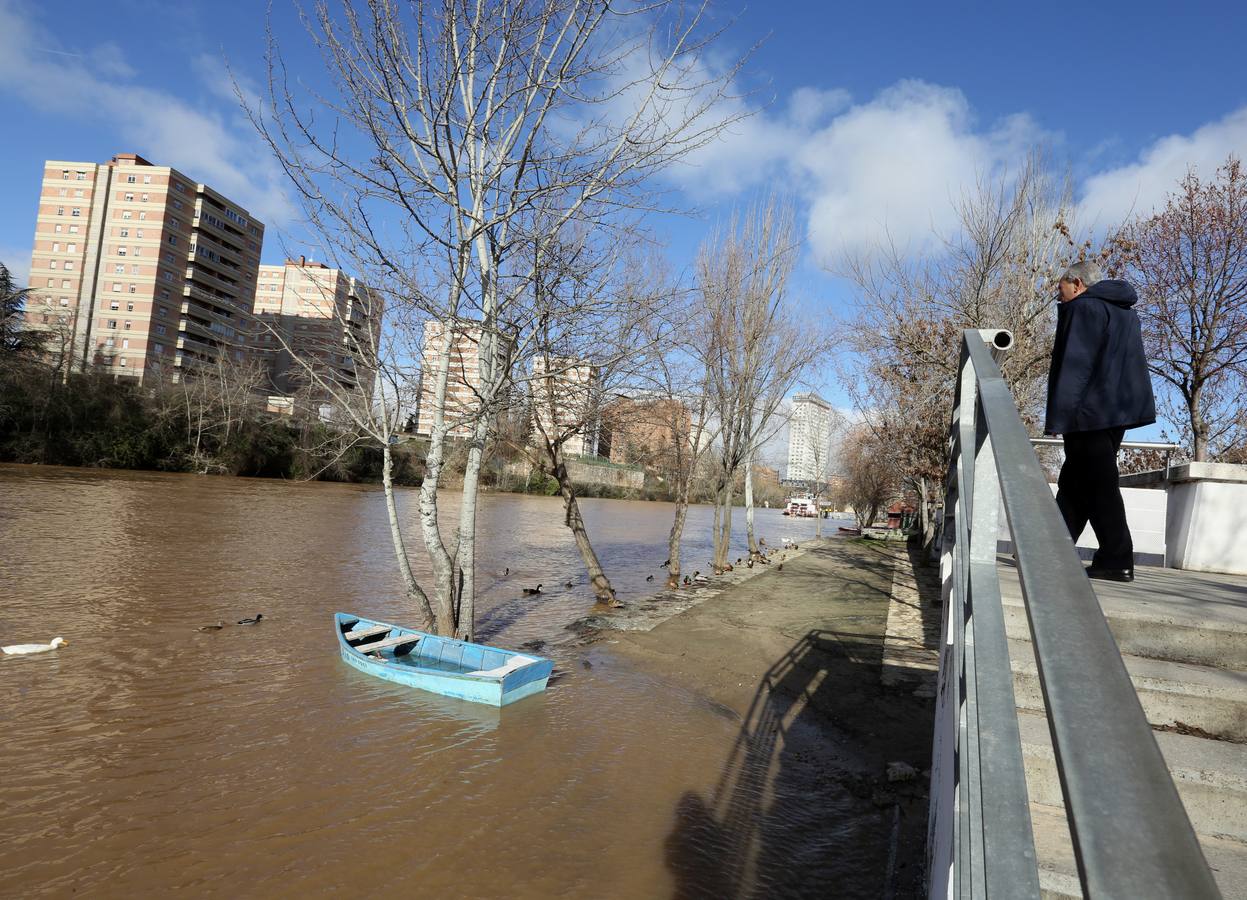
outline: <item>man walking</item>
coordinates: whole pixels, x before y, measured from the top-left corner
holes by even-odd
[[[1117,455],[1125,430],[1155,422],[1155,407],[1138,318],[1133,308],[1138,299],[1134,287],[1122,280],[1103,280],[1097,263],[1086,261],[1072,265],[1060,278],[1058,318],[1049,378],[1045,433],[1064,436],[1065,461],[1060,472],[1056,502],[1075,542],[1089,521],[1100,545],[1087,572],[1090,577],[1122,581],[1133,581],[1133,547],[1118,482]]]

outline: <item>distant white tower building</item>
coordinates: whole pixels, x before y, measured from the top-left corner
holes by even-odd
[[[814,481],[826,477],[829,463],[831,435],[831,405],[813,393],[794,394],[789,431],[789,448],[786,479],[790,481]]]

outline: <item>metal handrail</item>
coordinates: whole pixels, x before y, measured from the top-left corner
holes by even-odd
[[[1040,888],[996,560],[1001,500],[1013,536],[1017,564],[1075,856],[1084,893],[1089,897],[1212,898],[1220,896],[1118,650],[1058,510],[1011,395],[993,356],[1013,344],[1009,331],[965,331],[952,421],[941,561],[945,616],[937,702],[928,839],[929,896],[1039,898]]]

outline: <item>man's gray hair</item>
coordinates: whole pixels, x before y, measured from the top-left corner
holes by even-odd
[[[1069,266],[1059,280],[1072,283],[1080,280],[1084,285],[1089,286],[1103,280],[1103,273],[1098,263],[1090,260],[1083,260]]]

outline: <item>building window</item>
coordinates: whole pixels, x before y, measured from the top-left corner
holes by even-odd
[[[115,300],[110,302],[109,307],[111,311],[118,311],[120,306],[119,302]]]
[[[119,236],[124,238],[129,236],[130,233],[128,228],[121,228],[119,234]]]
[[[59,216],[63,216],[65,213],[65,207],[58,205],[56,214]]]
[[[144,222],[147,218],[147,212],[142,210],[139,214],[139,220]]]
[[[149,202],[149,194],[145,193],[144,192],[141,196],[141,202]]]
[[[153,346],[153,352],[156,354],[164,354],[164,348],[163,344],[159,343],[155,343]]]
[[[109,319],[107,322],[107,327],[111,329],[117,329],[117,320]]]
[[[163,317],[167,316],[169,312],[168,308],[162,305],[158,307],[158,315]]]
[[[163,279],[171,282],[173,279],[172,274],[168,272],[164,272],[162,275]]]
[[[170,253],[164,253],[164,259],[166,262],[173,263],[175,260],[174,255]]]
[[[133,184],[136,182],[136,176],[132,174],[126,176],[126,183]]]
[[[67,246],[67,252],[72,253],[76,253],[76,243],[69,243]]]
[[[122,340],[122,349],[129,349],[129,340],[130,339],[126,338]]]
[[[49,269],[57,269],[57,262],[54,258],[49,261]]]
[[[69,301],[67,297],[62,297],[58,300],[61,307],[68,307]]]
[[[170,234],[167,239],[169,244],[175,246],[178,244],[178,238],[176,235]]]
[[[130,330],[132,324],[131,320],[124,320],[124,330]]]
[[[162,336],[166,334],[166,326],[162,324],[155,324],[155,333]]]
[[[133,202],[135,195],[131,192],[126,192],[124,195],[124,200],[128,202]]]
[[[56,280],[52,278],[48,278],[50,279],[47,279],[47,287],[50,288],[54,287],[55,281]]]
[[[54,233],[62,233],[63,229],[63,225],[60,223],[56,223],[54,226]]]
[[[112,292],[121,292],[122,285],[118,282],[114,282],[112,285]]]
[[[76,189],[74,193],[75,198],[85,198],[84,189]]]
[[[138,265],[133,265],[131,268],[131,274],[136,276],[142,273]]]
[[[132,216],[130,211],[127,210],[122,212],[122,220],[130,220]]]
[[[118,363],[119,367],[127,367],[127,359],[124,357],[120,357]]]
[[[130,284],[129,285],[129,293],[132,294],[136,293],[136,285],[132,283]]]
[[[65,180],[69,180],[70,174],[70,170],[62,170],[62,178]]]
[[[76,224],[70,224],[67,231],[71,234],[77,234],[80,227]]]
[[[115,337],[108,337],[105,341],[104,346],[112,349],[115,345]]]
[[[52,252],[56,253],[60,251],[60,246],[59,242],[54,242],[52,246]]]
[[[76,171],[76,180],[81,181],[85,180],[85,171]]]
[[[181,210],[184,207],[181,201],[175,198],[173,201],[173,205],[175,209]]]
[[[73,270],[73,260],[65,260],[63,268],[66,270]]]
[[[60,188],[58,194],[58,196],[65,199],[68,195],[68,189],[64,188]]]
[[[143,184],[152,184],[152,177],[149,175],[144,175],[143,180]]]
[[[79,207],[74,207],[71,212],[72,217],[80,217],[80,213],[81,211]]]
[[[137,257],[141,255],[141,247],[137,246],[133,248],[133,255]]]
[[[122,256],[126,256],[128,252],[127,247],[123,246],[118,246],[116,249],[117,255]]]
[[[144,236],[143,229],[136,229],[136,237],[141,240]]]
[[[124,274],[125,270],[125,266],[122,264],[116,264],[114,268],[115,274]]]
[[[71,284],[70,280],[64,278],[61,282],[61,287],[63,290],[67,290],[70,288]]]

